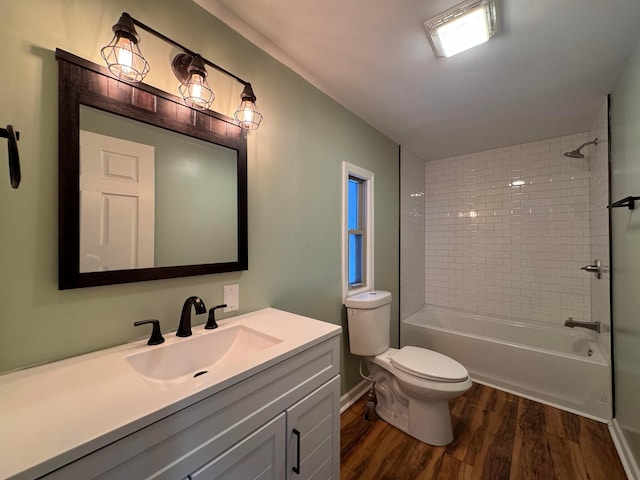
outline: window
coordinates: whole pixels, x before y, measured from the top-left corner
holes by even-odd
[[[366,250],[366,242],[365,237],[366,231],[365,208],[365,180],[350,175],[348,179],[348,256],[349,260],[348,273],[348,280],[349,288],[354,288],[361,287],[364,283],[366,268],[366,262],[364,261]]]
[[[343,298],[364,291],[373,290],[373,173],[343,161]]]

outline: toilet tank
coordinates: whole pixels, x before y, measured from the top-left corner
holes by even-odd
[[[364,356],[374,356],[386,350],[390,345],[390,313],[391,293],[384,291],[369,291],[347,298],[345,302],[347,309],[350,352],[355,355]]]

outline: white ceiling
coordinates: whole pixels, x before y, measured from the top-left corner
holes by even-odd
[[[364,120],[424,160],[441,158],[588,130],[606,94],[610,92],[640,31],[640,0],[498,0],[501,31],[486,44],[450,58],[435,58],[423,29],[423,21],[457,4],[460,0],[193,0],[204,8]]]

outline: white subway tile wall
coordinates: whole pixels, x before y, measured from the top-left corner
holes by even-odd
[[[526,321],[545,322],[560,325],[570,316],[578,320],[591,320],[591,302],[590,279],[581,268],[590,261],[589,160],[565,157],[562,153],[576,148],[588,138],[587,132],[433,161],[425,162],[425,303],[509,317]],[[411,250],[403,249],[403,256],[417,254]],[[403,174],[403,182],[412,181]]]
[[[401,155],[401,294],[401,313],[402,319],[420,309],[425,304],[425,202],[425,162],[403,148]]]
[[[600,143],[596,146],[589,146],[588,154],[590,177],[590,243],[591,259],[599,259],[606,268],[601,279],[596,279],[594,275],[589,275],[590,279],[591,299],[591,312],[592,320],[601,322],[602,333],[598,337],[601,348],[610,357],[611,352],[610,315],[610,287],[609,260],[609,213],[607,207],[609,199],[608,136],[608,104],[605,100],[589,132],[588,139],[592,140],[597,137]]]

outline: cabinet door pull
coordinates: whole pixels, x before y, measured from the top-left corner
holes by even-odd
[[[293,472],[298,475],[300,474],[300,433],[297,429],[293,429],[292,432],[296,437],[296,466],[292,467]]]

